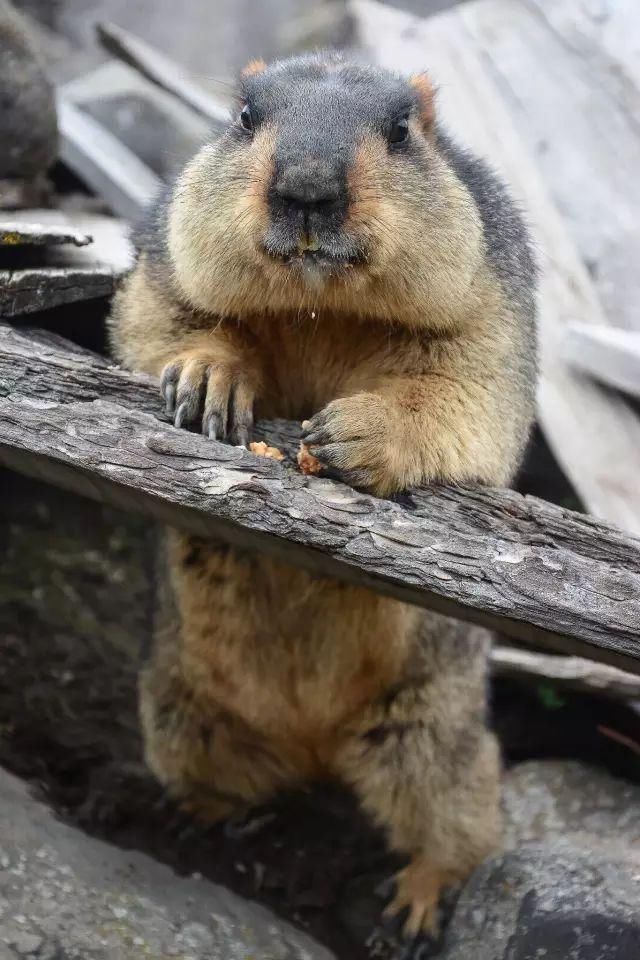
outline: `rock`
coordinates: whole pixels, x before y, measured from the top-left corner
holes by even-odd
[[[557,848],[570,846],[586,853],[609,860],[628,861],[640,875],[640,786],[613,777],[599,769],[575,761],[531,761],[517,766],[507,775],[504,792],[506,846],[512,848],[524,842],[542,841]]]
[[[465,960],[473,954],[474,960],[636,960],[640,955],[640,788],[578,762],[534,761],[517,766],[506,778],[504,795],[507,853],[483,865],[464,888],[446,932],[441,960]]]
[[[513,960],[634,960],[640,956],[640,880],[613,864],[607,870],[574,852],[554,853],[544,844],[530,844],[489,862],[477,871],[463,891],[446,934],[441,960]]]
[[[0,90],[2,94],[0,113],[0,205],[8,208],[21,205],[22,194],[33,204],[46,190],[43,177],[56,158],[58,142],[56,110],[52,86],[46,77],[27,21],[5,0],[0,0]]]
[[[27,932],[21,932],[11,940],[11,945],[16,953],[22,956],[26,956],[33,955],[40,952],[44,942],[42,936]]]
[[[332,960],[328,951],[262,908],[204,880],[180,878],[146,856],[113,848],[57,821],[47,808],[30,797],[23,783],[0,770],[0,805],[3,823],[11,824],[11,831],[3,831],[0,864],[0,902],[7,901],[8,907],[0,913],[0,960],[30,957],[71,960],[138,960],[142,957],[171,957],[180,960],[247,960],[252,957],[273,960]]]

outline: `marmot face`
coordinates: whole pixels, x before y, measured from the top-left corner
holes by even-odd
[[[475,205],[438,150],[431,82],[423,75],[406,80],[379,69],[345,62],[337,55],[319,54],[278,62],[269,67],[255,62],[244,71],[239,106],[227,133],[216,144],[206,146],[184,171],[170,213],[169,244],[178,284],[195,307],[223,315],[324,309],[421,326],[425,304],[431,304],[435,314],[464,302],[482,256],[482,230]]]

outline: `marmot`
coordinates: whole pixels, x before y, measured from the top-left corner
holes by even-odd
[[[535,270],[525,228],[504,187],[479,160],[455,146],[436,123],[433,88],[426,74],[407,79],[328,53],[301,56],[271,64],[254,62],[243,72],[237,112],[222,138],[203,147],[155,207],[137,237],[138,263],[117,297],[111,323],[114,354],[127,366],[157,375],[175,426],[196,422],[209,438],[247,444],[254,416],[308,420],[304,437],[315,455],[354,485],[384,496],[430,481],[508,484],[520,462],[532,421],[535,385]],[[168,534],[168,567],[176,621],[165,621],[141,680],[141,713],[150,768],[185,807],[210,822],[269,797],[278,789],[334,777],[353,788],[365,811],[387,830],[390,845],[409,859],[399,874],[391,912],[408,908],[407,933],[434,927],[441,888],[459,883],[500,842],[499,759],[496,742],[486,726],[486,667],[489,639],[485,632],[356,587],[321,579],[267,558],[173,531]]]

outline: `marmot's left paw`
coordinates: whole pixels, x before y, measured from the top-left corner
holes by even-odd
[[[412,468],[412,453],[402,441],[402,437],[395,432],[397,422],[389,402],[376,394],[362,393],[332,401],[305,424],[302,441],[311,448],[312,454],[326,466],[338,471],[349,484],[383,495],[405,489],[415,482],[415,472]]]

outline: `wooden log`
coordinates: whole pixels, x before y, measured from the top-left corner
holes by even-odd
[[[590,277],[530,153],[515,131],[510,110],[516,109],[496,83],[489,45],[481,50],[469,24],[483,15],[485,0],[460,6],[424,21],[408,12],[389,8],[375,0],[349,0],[363,41],[381,64],[408,72],[429,69],[437,86],[440,116],[459,141],[484,157],[501,173],[524,208],[531,227],[541,265],[539,320],[541,372],[538,399],[539,420],[555,456],[589,511],[637,535],[640,529],[640,419],[627,402],[588,377],[572,369],[560,353],[566,324],[577,320],[603,326],[608,323]],[[547,70],[542,61],[529,78]]]
[[[569,325],[562,349],[563,355],[570,363],[608,385],[636,397],[640,398],[640,330],[628,330],[574,323]]]
[[[510,677],[530,683],[553,682],[584,693],[595,694],[622,701],[640,701],[640,677],[616,668],[579,657],[569,657],[534,652],[496,644],[491,651],[491,661],[493,673],[497,676]]]
[[[374,498],[327,479],[302,477],[294,468],[162,423],[157,384],[149,377],[124,371],[49,334],[32,335],[0,324],[0,463],[10,468],[182,528],[270,554],[319,574],[359,584],[390,596],[494,628],[523,641],[589,657],[640,673],[640,541],[593,519],[512,492],[478,488],[430,487],[391,501]],[[277,423],[262,425],[258,433],[287,450],[295,446],[296,426]]]
[[[175,96],[214,124],[226,126],[229,120],[229,106],[213,95],[198,82],[189,76],[188,71],[165,55],[131,33],[111,23],[99,23],[96,27],[99,39],[108,51],[139,71],[143,76]]]

